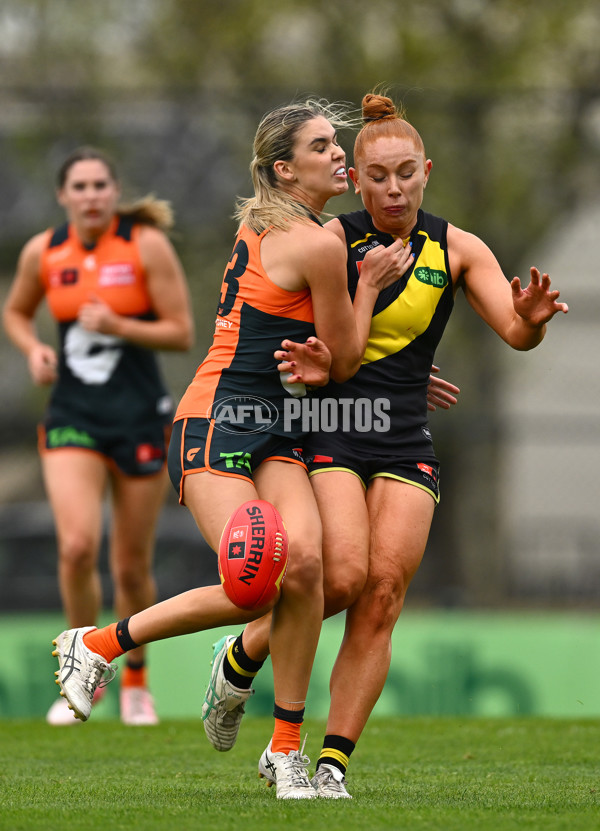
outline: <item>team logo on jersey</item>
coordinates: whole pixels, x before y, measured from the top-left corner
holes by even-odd
[[[207,412],[206,417],[214,422],[215,429],[230,433],[235,432],[241,427],[247,432],[254,433],[267,431],[275,425],[279,417],[278,409],[270,401],[254,396],[230,396],[214,402]]]
[[[186,456],[187,461],[191,463],[194,462],[196,455],[200,452],[202,448],[200,447],[194,447],[192,448],[191,448],[187,451]]]
[[[79,272],[77,268],[67,268],[63,269],[57,269],[50,272],[49,280],[51,287],[56,288],[60,286],[71,286],[76,284],[79,279]]]
[[[448,279],[446,273],[440,270],[430,268],[426,266],[421,266],[414,269],[414,275],[416,279],[425,284],[442,289],[448,284]]]
[[[120,339],[112,335],[88,331],[76,322],[70,326],[65,339],[64,347],[65,361],[72,374],[85,384],[98,385],[107,383],[113,374],[120,360],[123,351],[120,347],[122,343]]]

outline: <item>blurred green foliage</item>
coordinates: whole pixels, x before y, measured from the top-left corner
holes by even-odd
[[[249,166],[253,135],[260,116],[272,106],[309,95],[350,102],[358,110],[363,94],[377,87],[389,91],[421,133],[434,168],[424,207],[481,236],[493,248],[506,274],[527,277],[525,257],[549,232],[559,234],[571,210],[600,194],[600,6],[596,0],[346,0],[326,4],[315,0],[105,0],[99,3],[71,0],[3,0],[0,12],[0,300],[4,295],[20,248],[30,235],[63,219],[54,199],[54,173],[65,155],[81,142],[98,144],[115,157],[128,196],[152,191],[173,202],[177,218],[176,244],[191,284],[199,341],[192,355],[166,358],[173,391],[180,394],[211,340],[218,287],[235,233],[231,214],[236,194],[250,194]],[[495,468],[498,340],[463,303],[459,303],[439,353],[443,371],[464,388],[459,415],[435,417],[436,446],[444,464],[444,502],[436,525],[448,548],[452,548],[455,480],[469,480],[462,446],[475,445],[472,487]],[[11,348],[0,340],[0,368],[5,382],[4,441],[32,441],[31,429],[40,412],[40,392],[32,392],[23,363],[16,363]],[[480,528],[493,537],[494,486],[481,485]],[[452,584],[452,561],[443,557],[434,565],[439,579]],[[351,193],[328,206],[331,213],[355,208],[357,199]],[[340,137],[351,159],[352,135]]]
[[[175,241],[189,276],[199,327],[199,356],[211,339],[216,291],[235,231],[230,215],[236,194],[249,195],[251,144],[258,118],[270,107],[307,94],[348,101],[358,109],[362,95],[375,87],[388,89],[422,134],[434,167],[425,207],[480,236],[493,248],[508,277],[523,267],[523,255],[549,231],[560,232],[561,223],[577,203],[593,198],[600,190],[600,7],[596,0],[439,0],[348,0],[327,4],[309,0],[127,0],[106,0],[102,4],[61,0],[5,0],[0,10],[0,181],[0,274],[10,275],[20,247],[31,234],[63,218],[53,198],[54,172],[67,152],[84,141],[99,144],[115,156],[126,188],[134,195],[151,190],[173,202],[178,221]],[[460,312],[452,338],[460,337],[465,356],[488,335],[473,315]],[[350,194],[327,207],[331,212],[352,209],[358,201]],[[351,158],[352,135],[341,136]]]

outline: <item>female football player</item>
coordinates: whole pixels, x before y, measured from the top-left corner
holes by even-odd
[[[7,334],[26,357],[33,383],[53,385],[39,437],[44,482],[53,513],[57,537],[59,585],[65,614],[70,628],[94,624],[103,605],[98,567],[104,495],[109,487],[112,503],[109,558],[117,613],[123,617],[145,608],[156,600],[152,564],[155,530],[167,483],[166,448],[172,422],[172,405],[157,364],[155,350],[189,350],[193,339],[193,323],[185,278],[177,256],[165,233],[174,222],[169,204],[149,196],[131,205],[120,204],[120,189],[114,164],[102,151],[85,146],[72,152],[59,168],[57,198],[66,213],[67,223],[34,236],[24,247],[4,309],[4,324]],[[121,719],[128,725],[154,724],[157,720],[151,695],[147,689],[143,646],[128,655],[120,693]],[[44,297],[59,327],[60,353],[39,338],[33,320]],[[46,716],[50,724],[76,724],[64,698],[57,698]]]

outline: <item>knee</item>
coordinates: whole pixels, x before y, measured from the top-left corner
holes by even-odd
[[[373,630],[380,630],[391,631],[394,627],[402,610],[407,587],[404,582],[393,577],[380,577],[376,579],[368,579],[360,599],[361,611],[361,619],[365,626]]]
[[[333,615],[348,608],[357,600],[364,588],[367,576],[366,564],[362,564],[349,562],[342,568],[326,569],[324,577],[325,617]]]
[[[323,582],[323,575],[322,556],[320,540],[316,539],[308,539],[298,540],[290,539],[288,563],[284,580],[285,582],[286,593],[303,594],[312,594],[317,590],[321,593]]]
[[[75,573],[88,572],[93,570],[96,566],[98,550],[96,540],[90,535],[84,532],[72,532],[61,537],[58,542],[60,564],[62,569]]]
[[[146,588],[152,576],[145,564],[145,559],[140,558],[140,560],[135,562],[131,561],[123,562],[116,561],[112,568],[112,577],[115,584],[121,591],[127,594],[135,594]]]

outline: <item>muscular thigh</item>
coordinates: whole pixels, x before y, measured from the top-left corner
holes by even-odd
[[[422,489],[391,478],[379,477],[372,481],[367,493],[367,504],[371,532],[369,566],[369,584],[381,581],[396,583],[406,589],[417,570],[424,554],[435,506],[434,500],[430,493]]]
[[[108,476],[108,469],[103,457],[95,453],[74,448],[66,448],[43,453],[41,459],[46,490],[54,516],[58,534],[62,537],[85,536],[99,538],[101,533],[102,507]]]
[[[166,491],[167,483],[166,468],[158,473],[148,476],[126,476],[118,472],[111,472],[113,521],[112,526],[113,545],[117,543],[123,552],[131,552],[134,557],[143,551],[150,557],[156,526]]]
[[[363,581],[366,576],[368,565],[369,535],[369,521],[365,498],[365,491],[360,479],[355,475],[346,471],[327,470],[310,476],[323,526],[323,545],[324,579],[327,594],[328,586],[339,586],[342,579],[351,584]]]
[[[244,502],[257,498],[257,492],[253,482],[247,479],[222,476],[212,472],[202,471],[185,476],[182,482],[182,494],[183,502],[190,511],[202,535],[213,551],[217,552],[222,532],[232,513]]]
[[[259,497],[271,502],[277,509],[281,515],[287,530],[290,546],[287,581],[296,568],[316,568],[321,574],[322,526],[314,495],[305,469],[295,464],[276,460],[269,460],[260,465],[255,474],[255,482]]]

